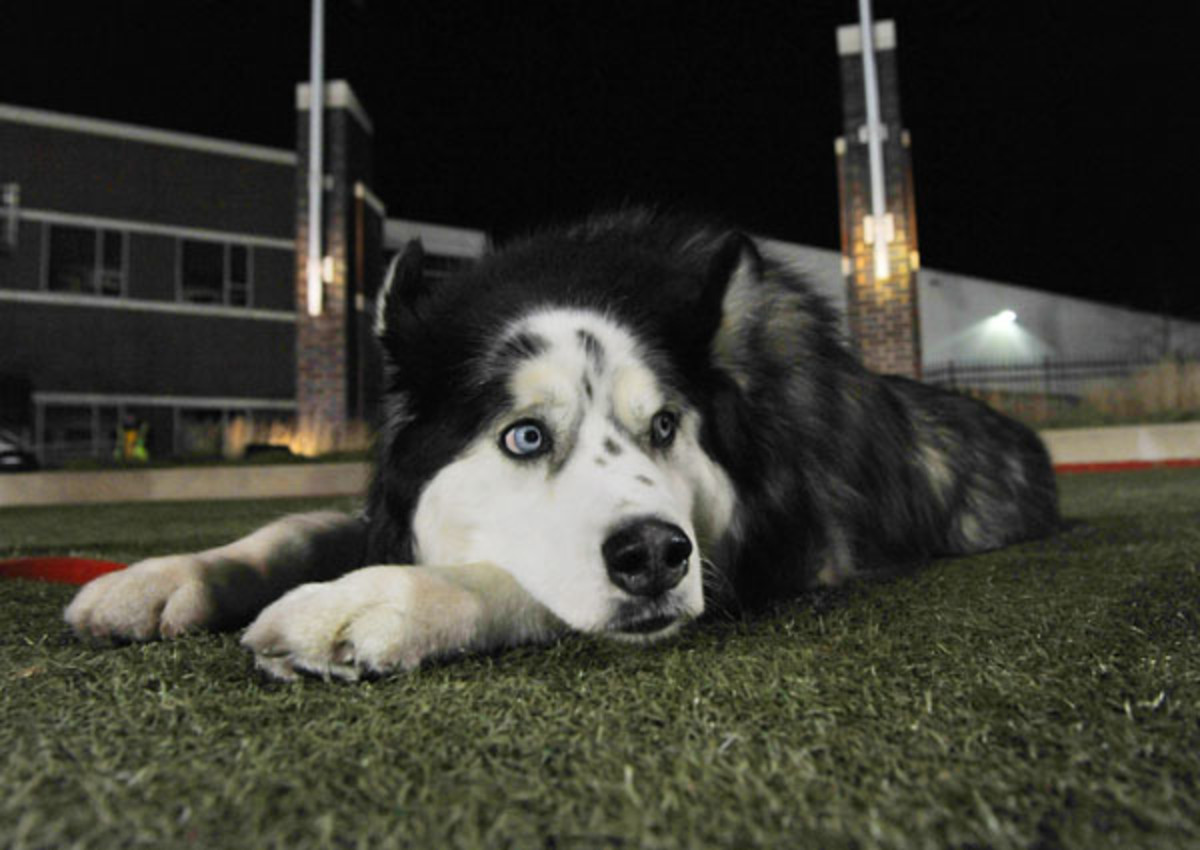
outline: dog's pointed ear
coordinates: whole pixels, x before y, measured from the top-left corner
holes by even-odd
[[[376,298],[374,332],[381,339],[402,325],[418,319],[415,308],[418,303],[428,292],[428,285],[423,275],[424,263],[424,251],[420,241],[415,239],[408,242],[404,249],[392,259]]]
[[[737,305],[739,293],[759,280],[763,271],[763,259],[752,239],[741,231],[731,231],[721,238],[709,257],[701,299],[696,315],[703,322],[707,337],[712,340],[726,322],[731,305]]]

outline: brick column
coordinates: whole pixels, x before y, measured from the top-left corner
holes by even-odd
[[[864,364],[874,371],[920,377],[921,358],[916,272],[919,265],[909,135],[902,127],[895,47],[895,28],[892,21],[876,22],[874,36],[879,83],[887,212],[892,226],[888,241],[889,275],[877,278],[874,262],[873,239],[881,235],[869,232],[866,223],[871,211],[864,83],[860,26],[838,27],[837,37],[842,87],[844,135],[836,140],[844,275],[846,279],[848,321],[851,337]]]
[[[363,244],[378,252],[380,239],[363,238],[362,228],[381,229],[384,210],[369,189],[372,177],[372,123],[349,87],[344,81],[330,81],[325,85],[323,233],[324,291],[322,315],[310,316],[307,311],[307,244],[309,223],[307,185],[309,85],[297,86],[298,142],[296,244],[296,296],[297,314],[296,355],[298,416],[301,421],[337,430],[363,414],[360,373],[363,364],[360,313],[369,275],[378,274],[379,257],[362,258]],[[369,219],[363,216],[364,197],[371,200]]]

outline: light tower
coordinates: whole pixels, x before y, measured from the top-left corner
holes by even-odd
[[[842,88],[844,135],[836,140],[840,204],[843,269],[847,287],[847,315],[851,337],[865,365],[874,371],[920,377],[921,355],[916,273],[919,265],[909,137],[902,126],[896,58],[896,29],[893,21],[872,21],[869,0],[859,0],[864,24],[838,27],[837,40]]]
[[[365,384],[371,355],[369,307],[382,274],[382,231],[386,210],[373,192],[372,121],[348,84],[341,80],[328,80],[318,87],[300,83],[296,89],[298,163],[296,201],[296,389],[298,418],[304,423],[335,431],[370,413]],[[323,150],[315,203],[310,192],[312,171],[307,167],[310,151],[314,88],[320,88],[323,96],[320,144]],[[320,247],[317,275],[308,249],[315,237]]]

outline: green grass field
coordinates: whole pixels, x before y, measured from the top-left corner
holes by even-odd
[[[72,588],[22,581],[0,581],[0,847],[526,847],[541,848],[1200,847],[1200,469],[1070,477],[1062,481],[1064,513],[1079,522],[1057,538],[978,557],[936,562],[912,577],[799,600],[755,620],[703,622],[664,644],[640,650],[578,636],[554,646],[469,659],[374,683],[277,685],[260,680],[232,634],[102,650],[76,644],[59,619]],[[81,553],[124,560],[222,542],[285,512],[319,503],[255,502],[0,510],[0,555]]]

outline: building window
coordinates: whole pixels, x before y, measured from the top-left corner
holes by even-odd
[[[241,245],[229,245],[226,252],[227,258],[226,262],[228,290],[228,304],[235,306],[249,306],[249,250],[247,246]]]
[[[184,240],[181,244],[181,300],[192,303],[215,304],[224,303],[224,277],[223,258],[224,246],[218,243],[203,241]]]
[[[252,256],[248,246],[199,240],[184,239],[179,241],[180,300],[192,303],[238,306],[250,306],[252,297]]]
[[[98,276],[98,290],[100,294],[110,296],[121,296],[124,286],[124,234],[115,231],[103,230],[99,232],[100,242],[100,264]]]
[[[19,212],[20,190],[19,184],[13,183],[0,184],[0,253],[10,253],[16,250],[18,241],[19,227]]]
[[[97,405],[56,405],[46,405],[42,408],[40,441],[42,461],[53,466],[89,458],[111,458],[117,439],[117,408],[113,406]]]
[[[120,297],[124,292],[126,244],[125,234],[118,231],[51,224],[48,228],[46,288],[51,291],[78,294]]]

